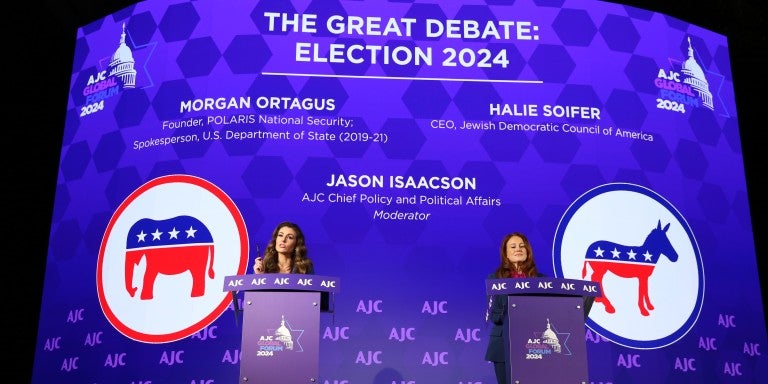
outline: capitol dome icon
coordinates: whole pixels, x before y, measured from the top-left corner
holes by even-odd
[[[692,90],[696,92],[704,105],[711,110],[714,110],[712,93],[709,90],[709,85],[702,68],[696,61],[694,57],[694,51],[692,47],[690,37],[688,37],[688,58],[683,62],[681,72],[685,76],[683,83],[690,85]]]
[[[550,346],[555,353],[561,353],[562,348],[558,338],[556,334],[551,328],[549,319],[547,319],[547,328],[542,334],[542,342]]]
[[[293,339],[290,331],[286,325],[284,316],[282,316],[281,325],[276,329],[274,333],[275,339],[283,343],[286,349],[291,350],[293,349]]]
[[[135,64],[132,51],[126,44],[126,40],[125,23],[122,24],[122,32],[119,46],[112,56],[109,63],[109,76],[114,76],[119,78],[123,84],[123,88],[135,88],[136,72],[133,65]]]

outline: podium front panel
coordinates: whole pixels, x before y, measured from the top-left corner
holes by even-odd
[[[582,296],[541,296],[531,295],[519,296],[509,295],[508,300],[508,316],[506,350],[508,375],[511,384],[580,384],[589,382]]]
[[[244,298],[243,313],[243,323],[240,365],[240,383],[272,384],[276,383],[295,384],[318,382],[320,309],[321,292],[275,291],[247,291]]]

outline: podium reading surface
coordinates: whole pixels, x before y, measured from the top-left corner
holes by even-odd
[[[244,291],[239,383],[318,383],[320,328],[320,312],[326,310],[327,295],[338,292],[339,282],[337,278],[324,276],[299,274],[254,274],[246,275],[226,276],[224,282],[224,291]]]
[[[584,384],[589,383],[584,320],[593,299],[600,295],[599,285],[590,281],[543,277],[545,278],[534,278],[486,279],[486,293],[490,295],[506,295],[508,302],[508,319],[505,331],[505,353],[508,383],[515,384]]]

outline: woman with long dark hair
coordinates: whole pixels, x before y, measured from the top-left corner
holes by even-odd
[[[314,274],[313,260],[309,259],[304,235],[300,228],[297,224],[288,221],[278,224],[274,230],[270,241],[266,249],[263,257],[256,257],[254,264],[254,272],[258,274],[265,273],[282,273],[305,274]]]

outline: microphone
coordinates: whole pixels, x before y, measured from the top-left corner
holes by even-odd
[[[236,326],[239,327],[239,318],[238,314],[243,311],[242,310],[239,305],[237,297],[237,291],[230,291],[232,300],[233,310],[235,321]]]
[[[239,305],[239,303],[237,297],[238,291],[231,291],[231,297],[235,314],[235,317],[236,325],[239,326],[239,323],[237,315],[239,312],[243,312]],[[261,257],[260,254],[260,249],[258,244],[256,244],[256,252],[257,258]]]

